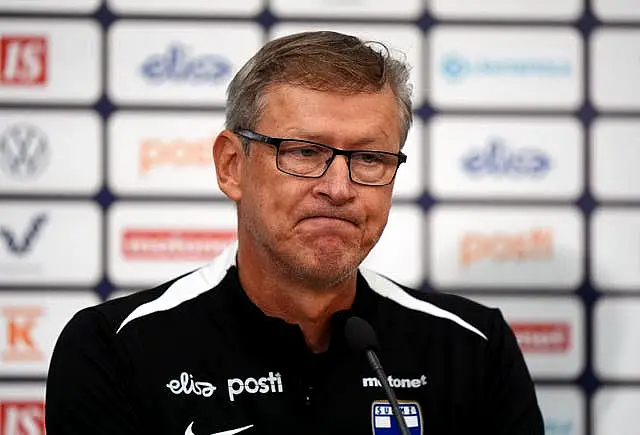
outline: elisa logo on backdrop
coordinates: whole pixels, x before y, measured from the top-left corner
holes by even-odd
[[[160,85],[167,82],[180,83],[216,85],[226,81],[231,76],[232,66],[229,60],[224,57],[214,54],[206,54],[194,55],[189,46],[176,42],[168,45],[165,52],[151,55],[142,63],[140,69],[141,73],[150,83]]]
[[[489,261],[502,263],[507,262],[540,261],[547,261],[553,259],[554,253],[554,232],[548,228],[531,228],[530,230],[519,232],[498,232],[492,233],[468,232],[462,235],[459,242],[459,268],[467,268],[477,263]]]
[[[47,60],[47,40],[44,36],[28,35],[2,35],[0,38],[0,84],[9,85],[32,86],[41,86],[46,84],[48,79]]]
[[[211,152],[211,143],[210,139],[191,140],[183,139],[177,139],[166,141],[154,138],[142,140],[139,147],[139,174],[146,175],[155,169],[164,167],[179,168],[213,168]]]
[[[510,148],[502,138],[489,138],[485,146],[473,148],[460,159],[462,168],[467,174],[474,176],[486,175],[487,176],[517,178],[532,178],[541,179],[550,171],[552,164],[550,155],[545,151],[534,148]]]
[[[461,82],[470,76],[483,77],[566,77],[572,74],[571,62],[567,59],[559,58],[514,57],[476,58],[469,58],[457,53],[449,53],[442,57],[440,64],[440,72],[444,78],[453,83]]]
[[[536,322],[511,322],[510,326],[516,336],[519,345],[524,353],[562,353],[567,352],[571,344],[571,325],[567,322],[551,322],[540,321]]]
[[[210,260],[218,254],[230,243],[237,238],[236,230],[180,229],[125,229],[122,233],[122,256],[129,260],[146,260],[166,261],[185,260],[206,261]]]
[[[0,433],[4,435],[43,435],[46,433],[45,426],[45,405],[43,401],[27,400],[2,400],[0,403]]]
[[[16,124],[11,126],[0,134],[0,172],[4,173],[15,179],[22,180],[35,178],[43,172],[47,166],[50,160],[50,148],[46,134],[36,126],[29,124]]]

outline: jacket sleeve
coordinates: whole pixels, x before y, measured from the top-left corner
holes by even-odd
[[[488,361],[486,377],[487,395],[485,414],[488,420],[488,426],[486,433],[497,435],[544,435],[544,425],[533,382],[514,334],[499,310],[494,309],[495,316],[488,346]]]
[[[65,327],[58,339],[52,357],[47,378],[45,408],[46,431],[48,435],[107,434],[131,435],[140,433],[138,421],[131,399],[127,391],[126,372],[116,349],[114,332],[109,329],[103,316],[97,310],[89,308],[76,314]]]

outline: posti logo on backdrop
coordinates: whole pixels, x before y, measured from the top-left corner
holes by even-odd
[[[584,225],[582,214],[570,207],[542,207],[538,208],[497,206],[471,207],[458,206],[434,206],[429,220],[431,273],[431,281],[438,288],[474,288],[492,290],[522,288],[541,288],[556,291],[569,291],[580,283],[584,272],[582,265],[584,253],[583,229]]]
[[[505,318],[515,335],[533,377],[537,379],[570,379],[580,374],[584,365],[584,307],[574,296],[506,296],[502,297],[474,295],[473,299],[488,306],[500,308]]]
[[[222,196],[222,192],[218,188],[212,154],[212,147],[215,136],[224,126],[224,114],[219,112],[173,113],[124,112],[113,115],[108,123],[109,139],[109,184],[117,192],[123,195],[139,195]]]
[[[20,383],[10,382],[0,384],[0,434],[5,435],[46,435],[45,420],[45,387],[44,383],[38,382],[24,382]]]

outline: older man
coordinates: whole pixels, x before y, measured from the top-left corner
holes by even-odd
[[[355,37],[331,32],[309,32],[280,38],[265,45],[238,73],[229,86],[226,129],[215,139],[213,154],[220,188],[237,206],[238,240],[209,264],[155,288],[78,312],[59,338],[49,372],[46,417],[48,434],[182,434],[186,435],[277,434],[399,434],[399,411],[410,434],[543,434],[542,420],[530,376],[512,333],[499,312],[452,295],[416,292],[359,266],[381,236],[389,215],[395,174],[406,157],[401,151],[411,124],[411,95],[407,65],[389,55],[382,45],[365,43]],[[367,321],[380,342],[378,354],[401,406],[395,410],[363,354],[354,350],[344,326],[352,316]]]

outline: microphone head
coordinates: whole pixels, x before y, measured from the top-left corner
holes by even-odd
[[[347,320],[345,327],[345,334],[346,340],[350,348],[357,352],[363,352],[367,350],[377,350],[379,347],[377,336],[372,326],[365,320],[359,317],[353,316]]]

